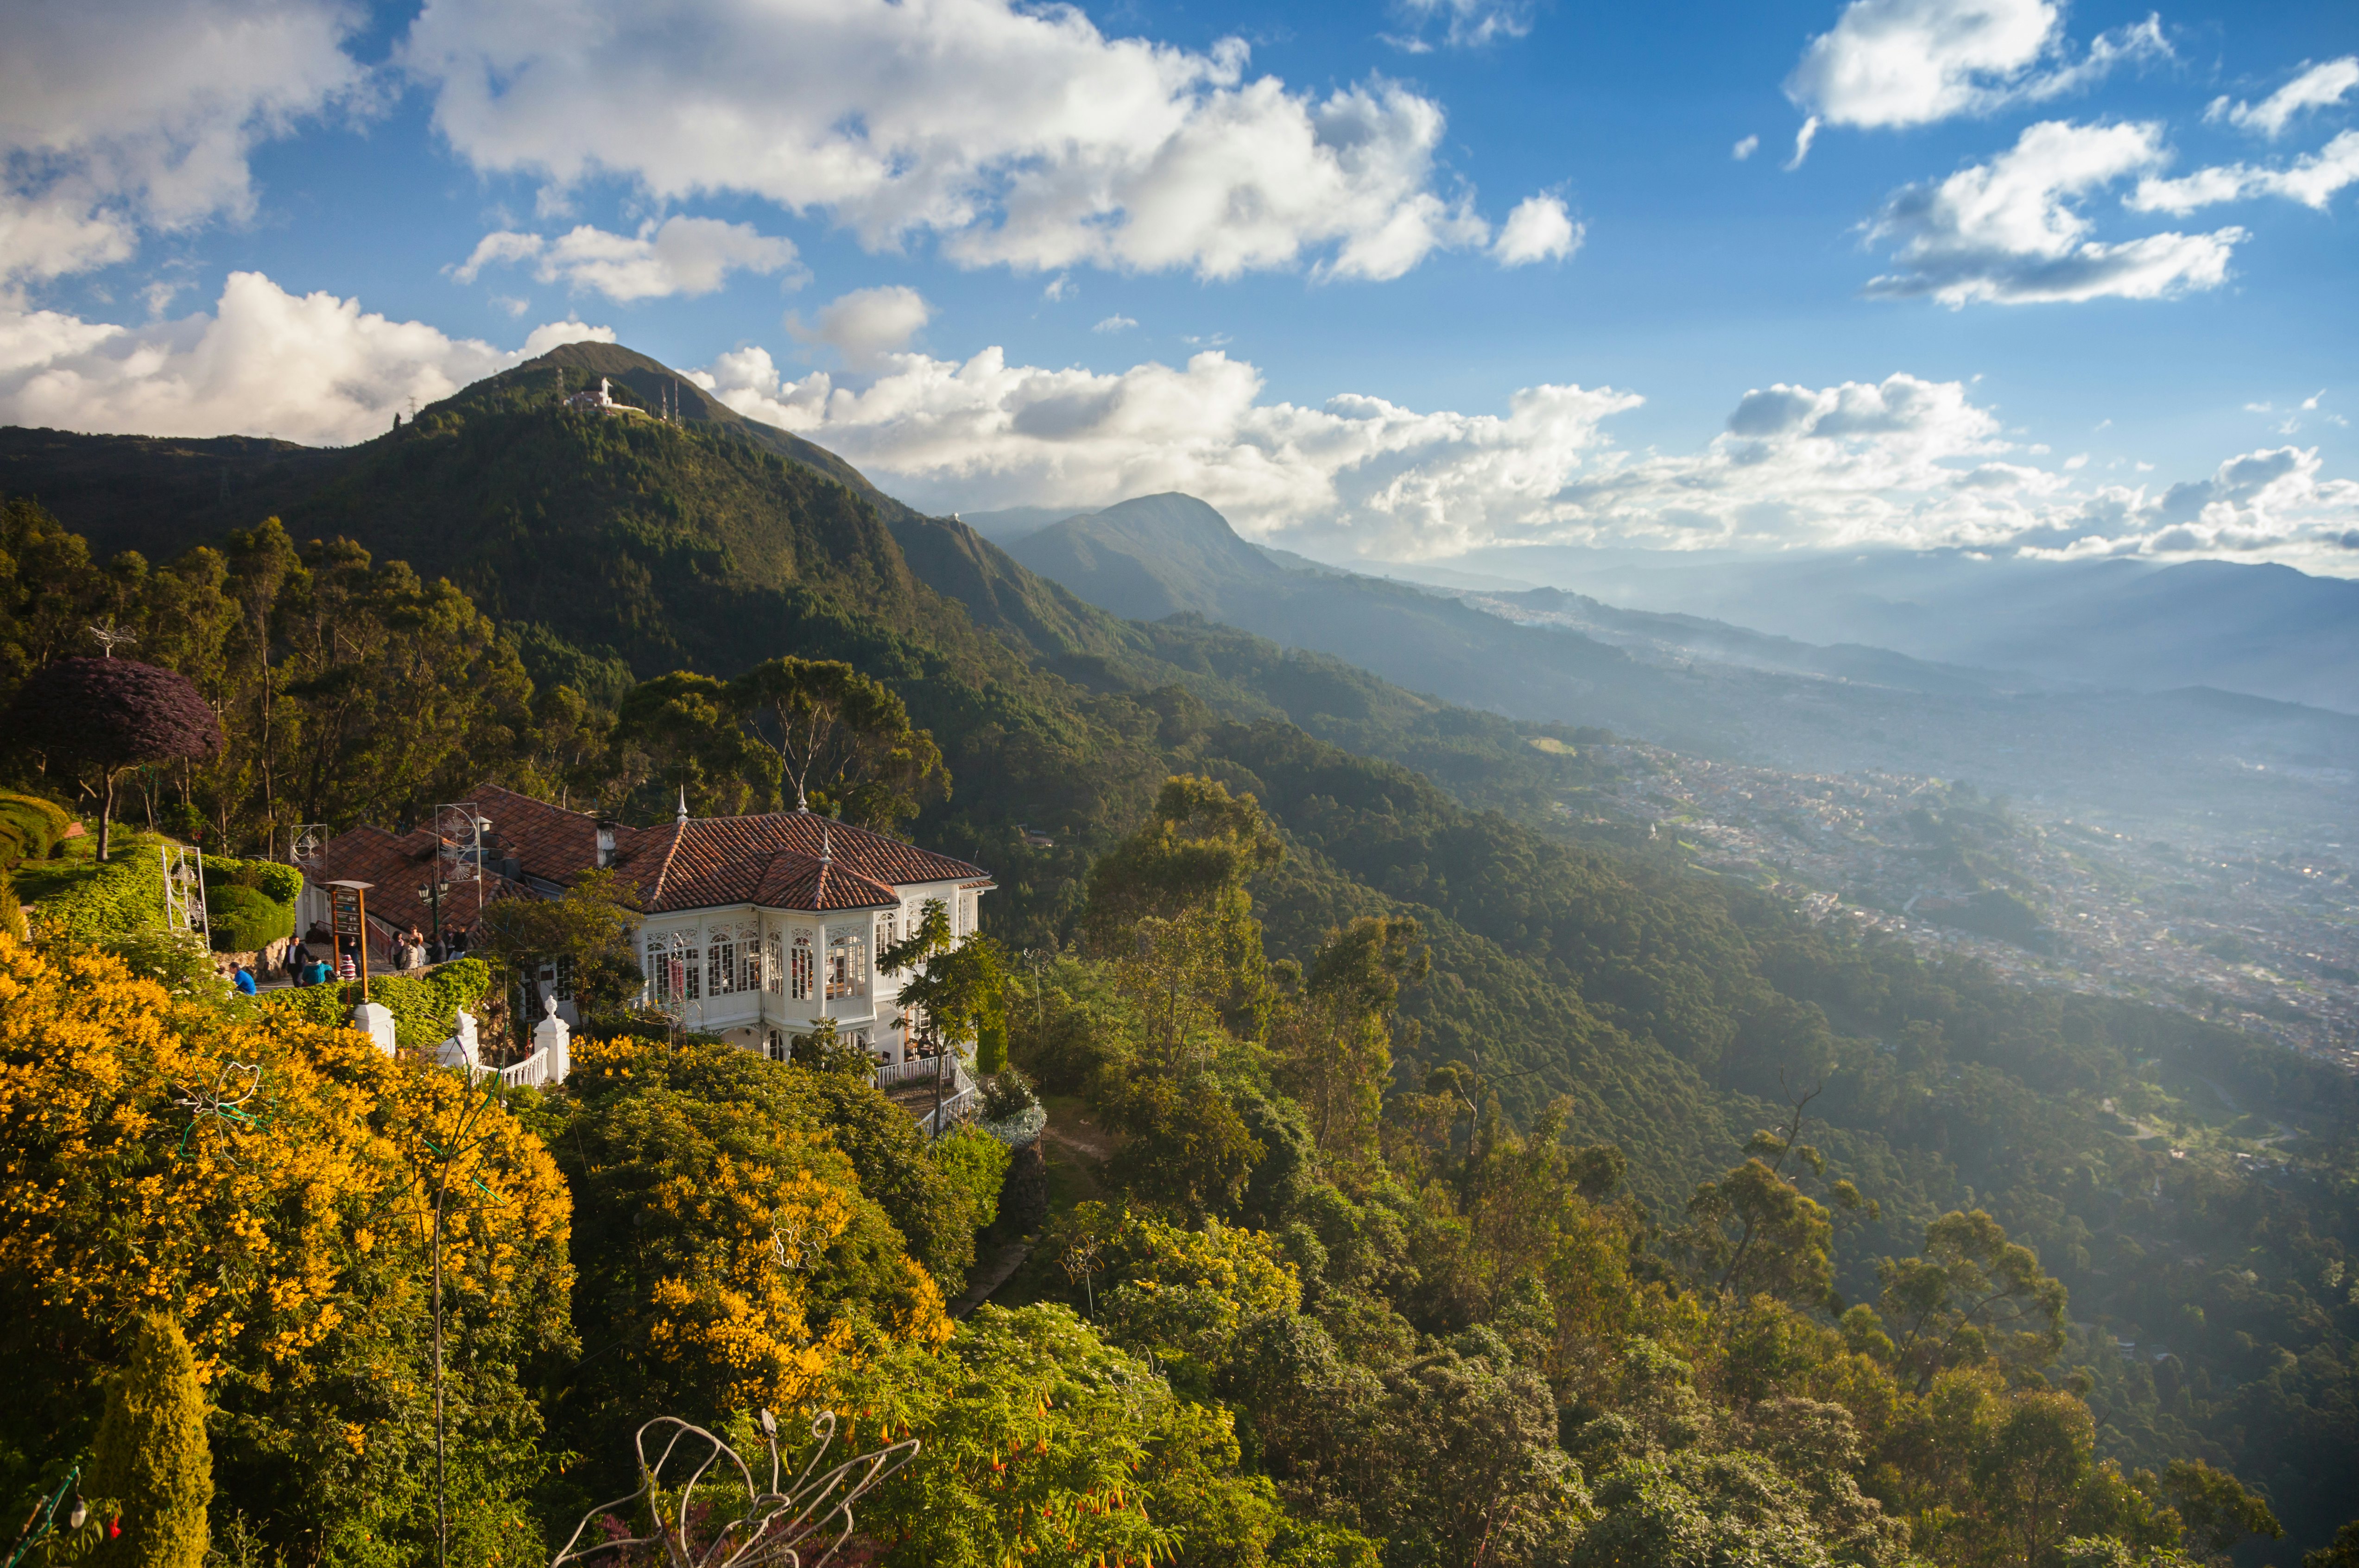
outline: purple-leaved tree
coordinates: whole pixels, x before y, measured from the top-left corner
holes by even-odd
[[[223,744],[218,718],[185,676],[126,658],[77,658],[59,660],[37,671],[20,688],[7,717],[7,728],[17,742],[42,752],[51,760],[98,771],[103,810],[97,858],[106,860],[116,784],[125,770],[146,763],[211,756]]]

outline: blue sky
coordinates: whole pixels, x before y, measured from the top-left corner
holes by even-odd
[[[1734,7],[1110,5],[1064,13],[962,0],[886,5],[747,0],[620,7],[560,0],[351,10],[313,1],[125,0],[4,24],[8,188],[0,211],[0,418],[77,427],[350,441],[522,352],[593,329],[692,372],[734,405],[843,450],[898,494],[939,509],[1101,503],[1152,488],[1203,493],[1251,532],[1328,557],[1440,557],[1491,543],[1558,542],[1760,549],[1870,545],[2263,559],[2359,573],[2353,225],[2359,178],[2359,7],[2332,5],[2174,9],[2027,0],[1856,0]]]

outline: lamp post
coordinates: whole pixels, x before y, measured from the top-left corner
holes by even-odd
[[[439,963],[443,956],[440,917],[440,905],[443,899],[451,891],[451,883],[446,880],[437,879],[420,886],[417,891],[419,900],[429,907],[431,921],[431,942]]]

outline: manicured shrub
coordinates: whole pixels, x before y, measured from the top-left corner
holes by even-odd
[[[292,934],[295,919],[293,906],[274,900],[257,890],[234,884],[209,888],[207,898],[212,945],[215,952],[255,952]]]
[[[207,855],[202,857],[202,876],[208,890],[219,885],[235,885],[254,889],[277,903],[292,905],[302,892],[303,874],[294,867],[275,861]]]

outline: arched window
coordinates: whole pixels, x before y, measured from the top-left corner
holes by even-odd
[[[732,928],[717,927],[712,930],[707,949],[706,977],[707,995],[716,997],[733,993],[738,989],[737,948]]]
[[[761,933],[757,925],[745,925],[737,928],[736,940],[740,967],[738,989],[748,993],[761,990],[763,981]]]
[[[789,1000],[808,1001],[813,998],[815,984],[815,961],[811,940],[808,933],[798,933],[793,938],[789,964]]]
[[[784,982],[781,934],[773,930],[766,938],[766,989],[773,995],[781,994]]]
[[[651,934],[647,940],[647,971],[653,999],[658,1006],[697,1000],[701,994],[701,973],[698,934],[692,931]]]

